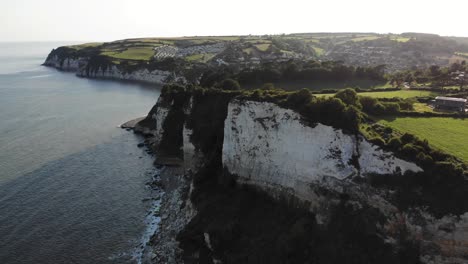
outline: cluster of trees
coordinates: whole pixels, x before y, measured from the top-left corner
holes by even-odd
[[[454,63],[447,67],[441,67],[437,65],[433,65],[426,69],[409,70],[396,73],[388,77],[391,83],[391,84],[397,87],[401,87],[403,83],[425,85],[429,85],[433,87],[437,87],[458,86],[463,89],[468,81],[468,76],[461,77],[456,73],[463,72],[468,72],[468,66],[466,61]]]
[[[247,85],[282,82],[309,81],[337,81],[366,80],[386,81],[384,73],[385,66],[383,65],[372,67],[357,67],[344,65],[342,62],[326,61],[328,62],[310,61],[301,61],[291,60],[286,62],[273,62],[265,63],[255,68],[248,68],[236,71],[227,67],[223,67],[216,70],[209,70],[204,72],[200,80],[201,87],[209,87],[216,86],[226,79],[233,79],[243,85]]]
[[[366,79],[380,81],[385,80],[384,73],[385,66],[382,65],[374,67],[357,67],[344,65],[342,62],[329,61],[325,62],[313,61],[296,61],[292,60],[287,62],[280,62],[266,63],[255,69],[244,69],[235,77],[243,84],[251,84],[296,81],[347,81],[359,79]]]

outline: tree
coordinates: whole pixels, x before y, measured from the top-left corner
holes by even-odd
[[[223,80],[219,86],[222,90],[239,90],[241,89],[240,85],[236,80],[230,79],[229,78],[224,80]]]
[[[430,74],[432,77],[436,77],[440,75],[441,74],[440,67],[437,65],[432,65],[431,67],[430,65],[429,72],[430,70]]]
[[[309,90],[305,88],[302,89],[289,95],[287,99],[287,102],[292,106],[304,105],[310,103],[313,97]]]
[[[274,90],[276,89],[273,83],[265,83],[262,87],[261,89],[264,90]]]
[[[355,90],[350,88],[348,88],[343,90],[342,90],[337,93],[336,93],[335,97],[341,99],[342,102],[349,106],[354,106],[361,110],[362,106],[360,103],[359,98]]]

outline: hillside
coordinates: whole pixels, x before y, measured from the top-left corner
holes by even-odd
[[[346,65],[366,67],[374,67],[380,65],[385,65],[385,72],[393,72],[418,67],[427,67],[433,64],[444,66],[456,60],[461,60],[468,51],[468,45],[464,38],[446,38],[435,35],[412,33],[394,34],[354,33],[306,33],[300,34],[252,36],[221,36],[166,38],[151,38],[129,39],[103,43],[92,43],[58,48],[51,53],[49,60],[56,55],[60,67],[67,58],[87,60],[92,68],[104,65],[116,65],[126,71],[131,71],[137,68],[145,67],[150,69],[171,70],[183,75],[189,80],[200,71],[210,67],[223,66],[234,72],[240,68],[251,68],[261,64],[293,60],[307,61],[311,60],[330,61],[342,61]]]

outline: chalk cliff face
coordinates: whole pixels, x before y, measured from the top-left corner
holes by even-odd
[[[85,66],[87,62],[85,59],[81,58],[68,58],[60,59],[58,55],[53,55],[48,58],[44,63],[44,65],[56,68],[60,70],[67,71],[77,72],[81,68]]]
[[[261,187],[293,190],[298,198],[309,200],[307,186],[321,183],[326,177],[341,181],[372,175],[386,175],[390,177],[397,174],[401,175],[407,171],[418,172],[423,171],[418,165],[395,157],[393,153],[381,149],[359,135],[346,134],[342,130],[321,124],[307,124],[302,120],[300,115],[292,110],[283,108],[273,103],[264,102],[232,100],[228,105],[227,116],[224,122],[224,134],[222,150],[222,165],[232,174],[238,176],[238,181]],[[156,145],[160,144],[164,130],[163,126],[169,113],[174,106],[174,100],[168,100],[162,96],[149,114],[146,121],[151,123],[151,129],[141,125],[136,125],[139,131],[153,136],[152,143]],[[192,131],[188,128],[186,120],[180,120],[183,124],[182,136],[183,140],[182,147],[186,156],[193,155],[195,148],[191,141]],[[189,106],[184,110],[186,118],[189,118],[194,98],[190,98]]]
[[[44,65],[56,68],[60,70],[75,72],[77,76],[91,78],[98,78],[131,81],[160,84],[164,84],[169,80],[181,83],[186,83],[185,77],[175,75],[175,73],[156,69],[151,71],[145,68],[136,69],[131,71],[127,71],[121,68],[117,65],[110,65],[106,67],[99,66],[95,68],[89,65],[89,60],[86,58],[75,58],[69,57],[61,58],[52,52],[51,54],[44,63]]]
[[[246,183],[270,188],[291,189],[301,199],[309,200],[315,198],[309,196],[310,191],[308,186],[319,183],[326,177],[331,177],[340,180],[350,179],[357,176],[365,177],[370,174],[385,174],[392,175],[410,170],[416,172],[423,170],[417,165],[394,157],[392,153],[386,152],[366,141],[363,137],[345,134],[342,130],[320,124],[308,125],[301,121],[301,117],[295,112],[267,102],[241,101],[235,100],[229,104],[227,117],[225,122],[223,152],[223,164],[230,172],[239,176],[239,180]]]
[[[162,84],[166,83],[167,79],[173,76],[172,72],[167,71],[157,70],[150,71],[147,69],[140,69],[130,72],[126,72],[118,68],[116,65],[113,65],[104,69],[100,67],[98,69],[90,70],[88,71],[84,66],[77,71],[77,75],[82,77],[114,79],[132,81],[137,81],[149,83]],[[183,82],[183,78],[175,78],[176,82],[178,80]]]

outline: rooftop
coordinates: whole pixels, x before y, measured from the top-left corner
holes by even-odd
[[[459,98],[447,97],[439,96],[438,96],[434,99],[438,100],[449,101],[459,102],[463,102],[466,103],[467,101],[467,99]]]

